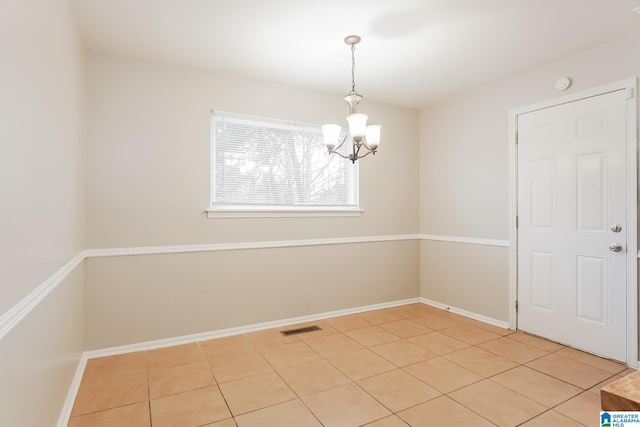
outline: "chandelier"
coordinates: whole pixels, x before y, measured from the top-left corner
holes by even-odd
[[[342,139],[340,135],[342,130],[340,126],[336,124],[327,124],[322,126],[323,136],[324,142],[330,154],[334,153],[353,162],[370,154],[375,154],[380,141],[381,125],[366,125],[368,115],[357,112],[357,107],[363,97],[355,90],[355,45],[361,41],[361,37],[357,35],[350,35],[344,38],[344,42],[351,47],[352,67],[351,71],[352,81],[351,91],[343,98],[349,106],[349,114],[346,118],[348,125],[348,130]],[[338,151],[348,140],[351,144],[351,150],[346,156]],[[360,151],[364,149],[363,154]]]

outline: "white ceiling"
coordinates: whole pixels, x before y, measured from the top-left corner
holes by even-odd
[[[366,99],[411,107],[419,107],[452,94],[537,66],[549,63],[619,39],[640,31],[640,16],[631,10],[640,4],[640,0],[71,0],[77,15],[81,33],[87,46],[94,49],[154,60],[203,68],[344,95],[350,90],[351,68],[349,47],[342,42],[347,34],[360,34],[364,40],[356,48],[356,88]]]

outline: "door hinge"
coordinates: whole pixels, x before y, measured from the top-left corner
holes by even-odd
[[[518,144],[519,134],[517,131],[515,134],[515,142],[516,146]]]
[[[519,303],[517,299],[515,302],[515,309],[516,313],[518,312],[519,308]]]
[[[517,215],[515,219],[515,224],[516,228],[519,228],[519,218]]]

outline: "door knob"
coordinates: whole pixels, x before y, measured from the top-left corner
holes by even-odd
[[[610,226],[610,230],[615,233],[617,233],[621,231],[622,229],[621,225],[617,224],[614,224]]]
[[[622,249],[622,245],[618,243],[614,243],[610,245],[609,246],[609,250],[615,252],[620,252]]]

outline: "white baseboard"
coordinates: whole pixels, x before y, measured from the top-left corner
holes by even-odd
[[[333,317],[342,316],[421,302],[421,298],[413,298],[401,300],[327,312],[317,314],[266,322],[250,325],[219,330],[139,343],[84,352],[78,365],[58,422],[57,427],[66,427],[69,421],[71,413],[87,363],[89,359],[139,351],[143,351],[185,344],[253,332],[268,329],[315,321]]]
[[[505,329],[509,329],[509,325],[508,322],[499,320],[462,309],[420,297],[418,298],[420,302],[434,307],[450,311],[451,312],[457,314],[476,320],[499,327]]]
[[[376,304],[297,317],[265,322],[249,325],[218,330],[195,334],[150,341],[127,345],[95,350],[84,352],[88,359],[139,351],[143,351],[179,345],[225,337],[275,328],[283,327],[295,324],[306,323],[333,317],[348,315],[421,302],[419,298],[411,298],[412,299],[399,300],[387,303]]]
[[[208,340],[297,324],[310,322],[334,317],[347,315],[417,303],[421,303],[449,311],[463,316],[499,327],[508,329],[508,323],[506,322],[454,307],[421,297],[414,298],[333,311],[310,315],[267,322],[188,335],[127,345],[88,351],[84,352],[80,361],[61,414],[58,423],[58,427],[63,427],[67,426],[87,362],[90,359],[109,356],[138,351],[143,351]]]
[[[85,352],[81,357],[76,369],[72,382],[70,386],[60,415],[58,420],[57,427],[67,427],[75,401],[84,373],[88,359]]]

